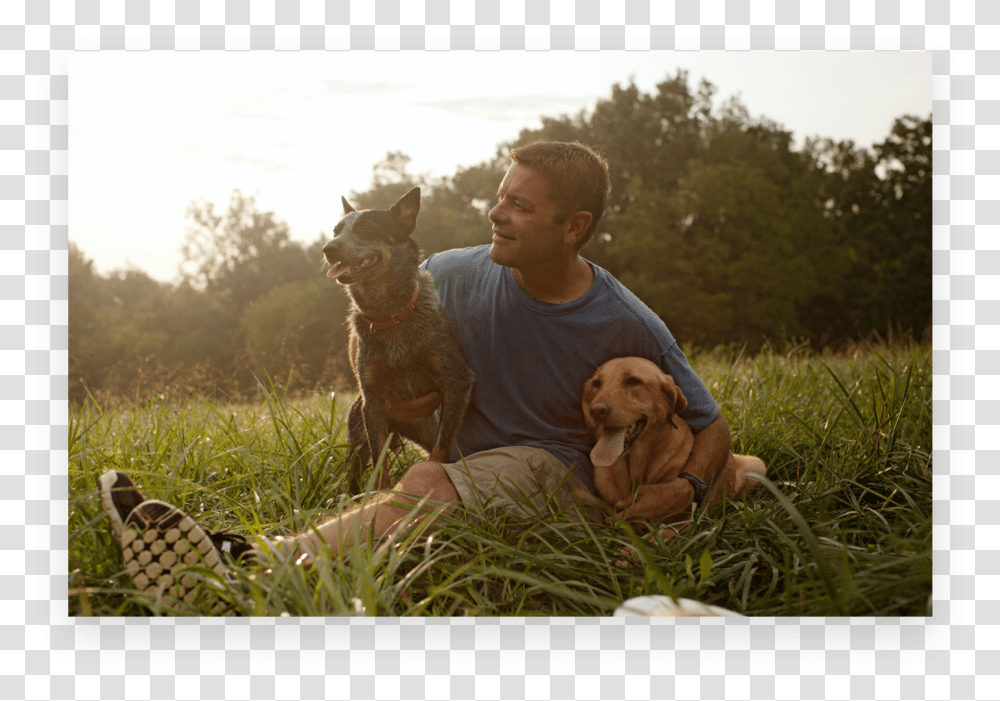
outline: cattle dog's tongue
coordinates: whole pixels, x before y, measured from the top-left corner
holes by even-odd
[[[608,467],[614,464],[620,456],[624,450],[625,437],[627,429],[610,430],[606,427],[592,450],[590,455],[592,463],[595,467]]]
[[[336,279],[348,272],[350,269],[350,265],[342,265],[335,267],[331,268],[327,273],[327,277],[332,279]]]

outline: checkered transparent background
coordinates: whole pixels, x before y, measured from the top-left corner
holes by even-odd
[[[1000,370],[1000,9],[998,0],[514,0],[161,0],[2,0],[0,7],[0,434],[0,544],[4,565],[0,570],[0,698],[266,698],[477,698],[628,698],[951,699],[998,698],[1000,604],[992,585],[1000,567],[994,536],[999,522],[995,484],[1000,446],[1000,394],[994,381]],[[600,49],[923,50],[933,51],[934,177],[934,617],[930,619],[698,620],[543,619],[463,620],[70,620],[67,614],[67,309],[69,60],[73,50],[206,50],[596,50]]]

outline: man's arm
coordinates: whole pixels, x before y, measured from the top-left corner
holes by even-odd
[[[704,429],[695,435],[692,451],[682,471],[693,475],[708,484],[723,471],[730,453],[732,440],[728,423],[720,410],[715,419]]]
[[[667,523],[678,520],[688,513],[695,494],[693,485],[687,479],[677,478],[669,482],[653,485],[644,485],[639,488],[635,501],[618,513],[618,517],[630,518],[635,514],[654,522]],[[728,424],[720,411],[716,418],[704,429],[695,435],[692,451],[682,471],[691,474],[709,485],[723,471],[731,449],[731,436]],[[622,509],[623,503],[616,506]]]
[[[405,423],[430,416],[442,403],[442,395],[438,390],[414,399],[402,399],[391,393],[387,396],[385,404],[385,413],[387,418],[401,423]]]

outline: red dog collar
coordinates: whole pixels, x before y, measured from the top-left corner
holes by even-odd
[[[369,323],[371,331],[377,331],[386,330],[394,327],[408,318],[413,313],[420,289],[420,284],[418,282],[412,298],[408,305],[385,321],[377,322],[362,314],[362,319],[367,323]]]

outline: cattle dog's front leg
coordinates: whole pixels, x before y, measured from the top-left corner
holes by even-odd
[[[449,462],[452,447],[454,443],[466,409],[471,397],[471,393],[474,382],[474,374],[467,367],[459,356],[456,360],[446,361],[446,366],[453,371],[443,377],[443,397],[439,429],[437,439],[430,453],[431,460],[441,463]]]
[[[366,434],[363,413],[364,400],[362,395],[358,394],[351,406],[348,413],[347,423],[348,437],[350,448],[348,453],[347,472],[348,484],[352,494],[360,494],[362,484],[362,472],[371,460],[370,451]]]
[[[386,392],[375,391],[369,387],[368,391],[362,391],[362,413],[369,451],[373,464],[377,462],[388,439],[388,423],[385,413]],[[387,461],[383,461],[381,467],[377,469],[376,481],[375,486],[376,490],[388,490],[391,486],[388,471]]]

